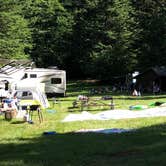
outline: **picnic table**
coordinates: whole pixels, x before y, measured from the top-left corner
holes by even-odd
[[[81,107],[80,108],[80,110],[83,111],[86,106],[88,108],[91,107],[106,106],[113,110],[114,108],[114,104],[113,97],[111,96],[105,96],[97,98],[93,98],[84,96],[85,97],[79,98],[73,102],[73,108]],[[103,101],[108,100],[111,102],[109,103],[107,103]]]

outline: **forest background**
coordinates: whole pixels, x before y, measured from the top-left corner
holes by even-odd
[[[40,67],[56,66],[67,71],[68,78],[92,78],[108,80],[116,76],[121,76],[134,71],[143,71],[149,67],[162,66],[166,66],[166,0],[78,0],[0,0],[0,58],[13,59],[32,59]]]

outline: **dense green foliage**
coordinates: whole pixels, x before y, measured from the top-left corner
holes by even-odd
[[[58,66],[61,68],[66,69],[70,77],[90,77],[102,79],[111,79],[111,77],[121,75],[137,70],[143,70],[148,67],[166,65],[166,4],[165,0],[143,0],[139,1],[133,0],[63,0],[9,0],[4,1],[0,0],[0,57],[5,58],[25,58],[30,57],[36,62],[38,66]]]
[[[63,61],[63,55],[64,50],[63,45],[64,39],[71,31],[72,18],[71,14],[66,12],[66,11],[60,3],[56,0],[38,0],[32,1],[34,0],[29,0],[27,5],[25,5],[25,15],[28,20],[29,20],[32,31],[33,48],[31,50],[30,54],[32,58],[36,62],[41,66],[55,65],[55,64],[59,66],[63,64],[62,59]]]
[[[137,21],[137,25],[140,32],[139,33],[139,37],[137,37],[136,48],[137,46],[138,54],[138,68],[143,69],[144,69],[148,67],[159,65],[166,65],[166,14],[166,1],[164,0],[154,1],[156,0],[142,0],[134,3],[135,11],[135,17]]]
[[[28,56],[26,49],[31,48],[31,35],[30,30],[28,27],[28,20],[25,19],[22,13],[23,12],[22,9],[21,5],[16,1],[10,0],[4,0],[6,1],[0,0],[0,46],[0,57],[3,58],[27,58]]]

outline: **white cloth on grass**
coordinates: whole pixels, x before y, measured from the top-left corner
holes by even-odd
[[[83,113],[77,114],[70,114],[63,119],[62,122],[80,121],[89,120],[102,120],[119,119],[125,119],[136,118],[151,117],[166,116],[166,107],[154,107],[156,108],[152,108],[141,110],[136,111],[134,110],[114,110],[104,111],[96,114],[92,114],[86,111],[81,112]]]

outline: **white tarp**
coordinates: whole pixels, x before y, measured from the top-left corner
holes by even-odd
[[[92,114],[88,112],[84,111],[82,113],[78,114],[70,114],[61,121],[64,122],[78,121],[91,120],[102,120],[119,119],[123,119],[138,118],[149,117],[166,116],[166,107],[154,107],[156,108],[151,108],[143,110],[136,111],[130,110],[114,110],[104,111],[96,114]]]

